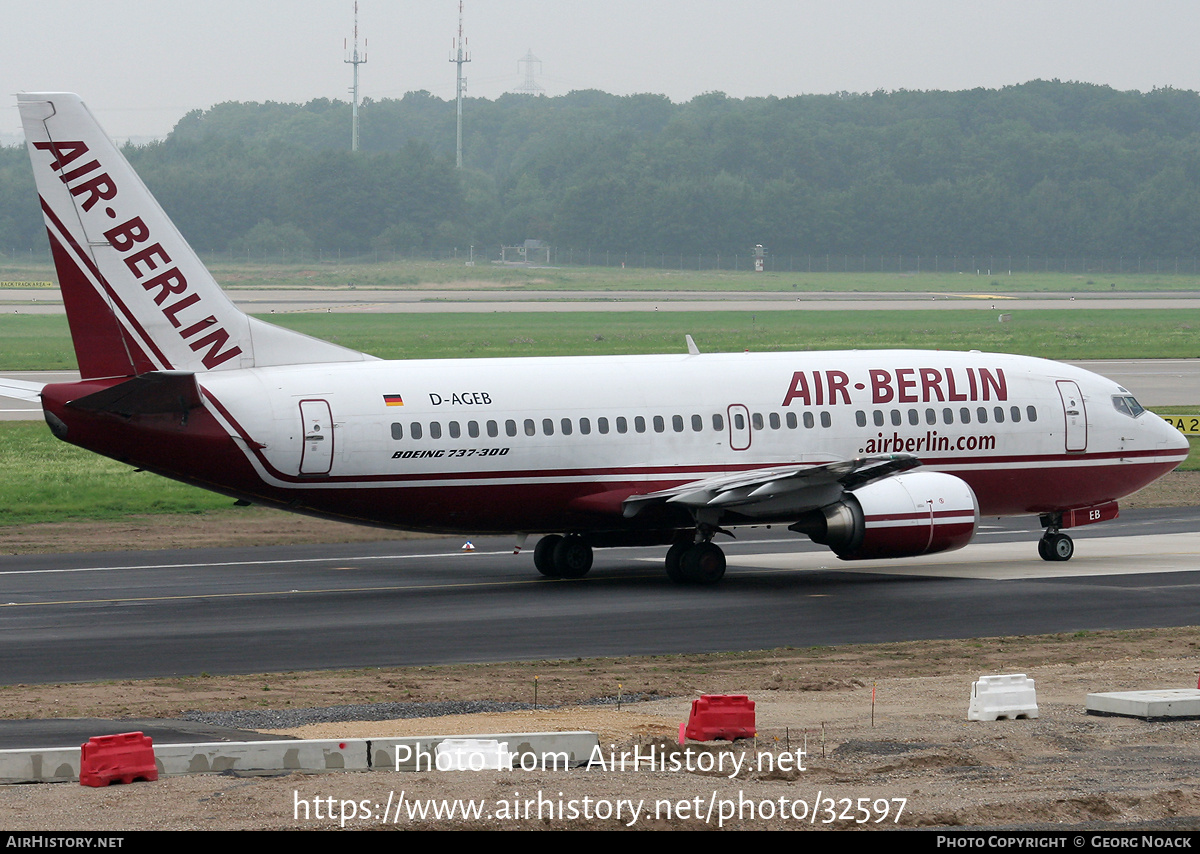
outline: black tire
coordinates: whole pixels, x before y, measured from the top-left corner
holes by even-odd
[[[553,560],[558,577],[574,579],[584,577],[593,565],[593,552],[591,546],[578,535],[569,535],[562,539],[554,549]]]
[[[684,553],[692,547],[691,539],[678,541],[668,550],[665,561],[666,574],[670,581],[679,584],[687,581],[682,569],[682,558]]]
[[[554,578],[559,577],[554,558],[556,548],[564,539],[561,535],[551,534],[541,538],[536,545],[534,553],[534,560],[535,566],[539,573],[546,577]]]
[[[726,569],[726,558],[720,547],[710,542],[693,545],[682,555],[681,566],[683,574],[687,582],[702,585],[710,585],[718,583],[724,576]]]
[[[1040,557],[1045,561],[1051,561],[1055,560],[1051,548],[1050,539],[1050,535],[1046,534],[1038,541],[1038,552]]]

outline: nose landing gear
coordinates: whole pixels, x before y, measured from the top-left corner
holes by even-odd
[[[1060,533],[1063,518],[1061,513],[1043,514],[1039,520],[1046,530],[1039,542],[1038,547],[1039,556],[1046,561],[1065,561],[1070,560],[1074,552],[1073,540],[1067,535]]]

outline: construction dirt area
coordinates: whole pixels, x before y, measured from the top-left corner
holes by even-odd
[[[0,787],[0,825],[10,830],[265,829],[337,828],[648,829],[1084,828],[1200,829],[1200,721],[1155,722],[1085,714],[1088,693],[1195,687],[1200,659],[1200,629],[1192,627],[742,652],[713,655],[593,659],[0,687],[4,718],[178,718],[194,710],[289,710],[391,702],[456,704],[471,701],[530,704],[535,677],[539,686],[539,706],[495,713],[315,724],[286,732],[307,739],[588,730],[598,733],[603,762],[588,769],[251,775],[198,775],[99,788],[52,784]],[[756,739],[679,747],[679,728],[696,696],[723,693],[746,694],[756,705]],[[1037,719],[967,721],[972,683],[984,674],[1024,673],[1036,681]],[[1162,485],[1166,498],[1143,494],[1140,506],[1195,503],[1196,476],[1175,473]],[[189,535],[175,519],[159,545],[231,544],[229,526],[203,537],[203,518]],[[286,516],[256,515],[243,536],[288,541]],[[0,534],[5,551],[19,551],[21,538],[47,542],[45,525]],[[130,529],[108,525],[113,542],[129,541]],[[632,763],[633,752],[659,758],[654,768]],[[99,522],[87,547],[103,548]],[[157,524],[138,520],[126,524],[150,533]]]

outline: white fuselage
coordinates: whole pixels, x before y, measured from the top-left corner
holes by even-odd
[[[199,377],[206,395],[226,411],[217,415],[232,435],[264,447],[245,452],[266,484],[278,489],[481,488],[577,485],[579,496],[612,484],[642,493],[728,471],[771,466],[826,463],[877,454],[911,453],[929,468],[956,474],[972,484],[984,515],[1039,512],[1120,498],[1180,462],[1188,447],[1178,432],[1148,412],[1135,417],[1114,407],[1113,398],[1130,396],[1114,382],[1086,371],[1046,360],[1000,354],[905,351],[834,352],[417,361],[295,366],[214,373]]]

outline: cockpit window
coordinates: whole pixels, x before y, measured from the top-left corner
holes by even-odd
[[[1114,407],[1118,411],[1133,418],[1140,416],[1145,410],[1136,400],[1132,395],[1114,395],[1112,399]]]

